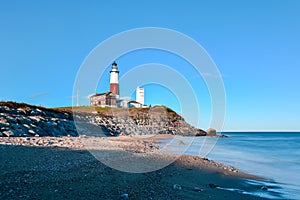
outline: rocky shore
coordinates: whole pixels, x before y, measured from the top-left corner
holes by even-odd
[[[164,106],[157,106],[152,108],[130,109],[105,109],[85,107],[80,107],[74,110],[72,108],[50,109],[21,103],[9,102],[0,102],[0,136],[9,137],[13,137],[24,136],[28,137],[33,136],[78,136],[78,132],[80,135],[99,136],[141,135],[164,134],[187,136],[204,136],[208,133],[189,124],[179,115],[170,109]]]
[[[87,151],[82,140],[87,139],[99,141],[102,145],[98,146],[99,151],[108,151],[104,148],[106,143],[112,144],[110,150],[120,154],[125,150],[140,155],[147,155],[156,150],[154,138],[148,139],[136,139],[141,136],[101,137],[84,137],[0,137],[0,199],[167,199],[229,199],[241,199],[250,200],[264,198],[248,195],[250,193],[261,193],[267,191],[261,190],[262,186],[255,186],[246,184],[243,179],[252,179],[257,177],[243,173],[232,167],[196,156],[183,155],[168,166],[148,173],[125,173],[109,167],[100,162]],[[151,157],[150,163],[159,163],[171,158],[173,155],[161,153]],[[120,146],[124,150],[120,151]]]

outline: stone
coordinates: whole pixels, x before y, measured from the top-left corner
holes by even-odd
[[[208,184],[208,188],[209,187],[213,189],[218,187],[218,186],[212,183]]]
[[[216,136],[216,129],[210,128],[206,130],[207,134],[207,136]]]
[[[4,118],[0,118],[0,127],[9,126],[9,122],[5,119]]]
[[[197,129],[196,132],[195,136],[205,136],[207,133],[204,131],[200,129]]]
[[[27,124],[23,124],[23,125],[26,129],[30,129],[31,127]]]
[[[268,190],[268,187],[267,186],[263,186],[262,185],[261,190],[266,191]]]
[[[31,135],[35,135],[35,131],[31,130],[28,130],[28,131]]]
[[[2,132],[4,136],[9,137],[14,136],[14,132],[10,130],[6,130],[8,131],[4,131]]]
[[[203,192],[205,190],[198,187],[194,187],[193,190],[193,191],[198,192]]]
[[[128,199],[129,195],[126,193],[123,194],[119,197],[122,199]]]
[[[178,184],[174,184],[173,187],[174,190],[182,190],[182,187]]]
[[[35,121],[40,122],[42,119],[44,122],[45,119],[43,117],[39,116],[29,116],[29,118]]]
[[[18,113],[26,115],[26,110],[22,108],[19,108],[17,109]]]
[[[185,145],[185,143],[181,140],[180,140],[176,143],[179,145]]]

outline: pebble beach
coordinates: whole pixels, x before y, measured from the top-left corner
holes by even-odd
[[[1,162],[0,169],[0,199],[7,199],[127,199],[262,199],[262,198],[226,190],[226,188],[234,188],[245,191],[254,190],[258,190],[261,188],[252,188],[244,184],[244,179],[255,179],[259,178],[252,175],[246,174],[232,167],[203,158],[196,156],[182,155],[174,162],[165,167],[158,170],[146,173],[127,173],[109,167],[99,161],[86,149],[84,140],[98,140],[105,146],[109,141],[111,150],[121,151],[132,152],[139,154],[152,154],[158,150],[155,136],[146,138],[124,136],[122,137],[107,137],[103,138],[87,137],[0,137],[0,158]],[[172,155],[161,153],[155,153],[155,156],[151,156],[151,161],[157,163],[162,162],[167,159],[171,159]],[[102,150],[100,146],[98,150]]]

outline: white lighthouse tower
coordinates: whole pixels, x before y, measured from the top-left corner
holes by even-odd
[[[112,62],[112,68],[110,72],[110,92],[111,92],[116,95],[117,95],[117,98],[119,98],[119,88],[118,77],[119,73],[118,69],[117,64],[115,61],[113,64]]]
[[[137,87],[136,90],[136,101],[142,105],[143,107],[144,103],[144,88]]]

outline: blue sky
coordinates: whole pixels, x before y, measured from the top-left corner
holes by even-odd
[[[300,1],[295,0],[233,1],[128,1],[12,1],[0,1],[0,63],[1,75],[0,100],[11,100],[52,107],[71,105],[72,101],[73,84],[80,66],[88,54],[101,42],[113,35],[129,29],[144,27],[162,27],[172,29],[183,33],[194,39],[203,46],[214,61],[221,72],[226,92],[226,118],[224,126],[224,130],[300,130],[300,81],[298,77],[300,73],[300,24]],[[153,62],[162,63],[178,69],[180,63],[187,79],[192,74],[191,67],[180,59],[162,52],[152,51],[132,52],[131,54],[118,58],[121,76],[132,67],[146,63]],[[176,110],[180,109],[176,99],[168,90],[155,86],[145,86],[152,97],[146,96],[146,103],[157,104],[167,104]],[[193,87],[200,87],[203,91],[200,108],[201,116],[200,128],[205,128],[209,127],[210,113],[210,98],[202,78],[195,84],[190,78]],[[98,93],[108,89],[104,84],[99,84]],[[104,76],[103,80],[109,78]]]

